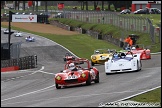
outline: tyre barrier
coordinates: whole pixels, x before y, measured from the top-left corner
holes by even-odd
[[[2,60],[1,61],[1,73],[2,71],[11,70],[17,70],[30,69],[38,67],[37,66],[37,55],[33,55],[31,56],[27,56],[16,59]]]

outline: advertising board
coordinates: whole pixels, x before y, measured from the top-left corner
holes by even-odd
[[[37,15],[12,15],[12,22],[37,22]]]

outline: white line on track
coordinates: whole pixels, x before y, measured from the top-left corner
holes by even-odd
[[[32,94],[40,92],[46,89],[48,89],[55,86],[56,85],[53,85],[42,89],[31,92],[20,95],[13,97],[1,100],[1,102],[8,100],[9,100],[21,97],[23,96]]]
[[[66,99],[72,98],[85,97],[96,96],[103,95],[118,94],[127,93],[134,92],[136,91],[132,91],[128,90],[130,91],[115,92],[106,93],[94,94],[86,95],[88,94],[84,95],[80,95],[76,96],[77,95],[73,96],[59,97],[50,98],[46,99],[34,100],[31,101],[33,102],[40,101],[51,100]],[[40,90],[38,91],[39,90],[28,93],[13,97],[1,100],[1,102],[6,101],[12,99],[13,99],[27,95],[28,95],[38,92],[42,90],[45,90],[43,89]],[[32,102],[30,101],[23,101],[23,102],[9,103],[6,104],[14,104],[19,103]],[[50,86],[45,89],[55,86],[56,85],[54,85],[52,86]],[[144,91],[142,90],[137,90],[140,91]],[[7,105],[5,104],[0,104],[3,105]]]
[[[143,94],[156,89],[161,87],[162,86],[158,86],[153,88],[152,88],[141,92],[127,97],[125,98],[120,99],[116,101],[110,102],[111,103],[119,102],[122,101],[127,100],[134,97],[139,95],[142,94]],[[104,103],[102,106],[98,106],[100,107],[105,106]]]
[[[53,73],[42,71],[38,71],[42,73],[55,75],[55,73]]]

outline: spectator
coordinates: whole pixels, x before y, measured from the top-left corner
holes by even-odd
[[[130,39],[129,44],[129,46],[132,46],[133,45],[133,41],[134,40]]]
[[[129,35],[124,41],[124,47],[127,47],[132,46],[133,42],[133,41]]]

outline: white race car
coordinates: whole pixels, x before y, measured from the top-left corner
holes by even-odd
[[[22,37],[23,36],[22,33],[18,32],[13,34],[15,35],[13,36],[18,37]]]
[[[126,52],[128,53],[119,52],[115,52],[112,57],[113,58],[111,58],[107,61],[105,63],[105,73],[108,75],[110,73],[124,72],[131,71],[137,71],[141,70],[142,66],[142,64],[140,58],[140,54],[134,54],[130,51]]]
[[[28,42],[35,42],[35,38],[33,37],[28,37],[24,39]]]
[[[6,29],[2,32],[5,34],[9,34],[9,30],[7,29]]]

